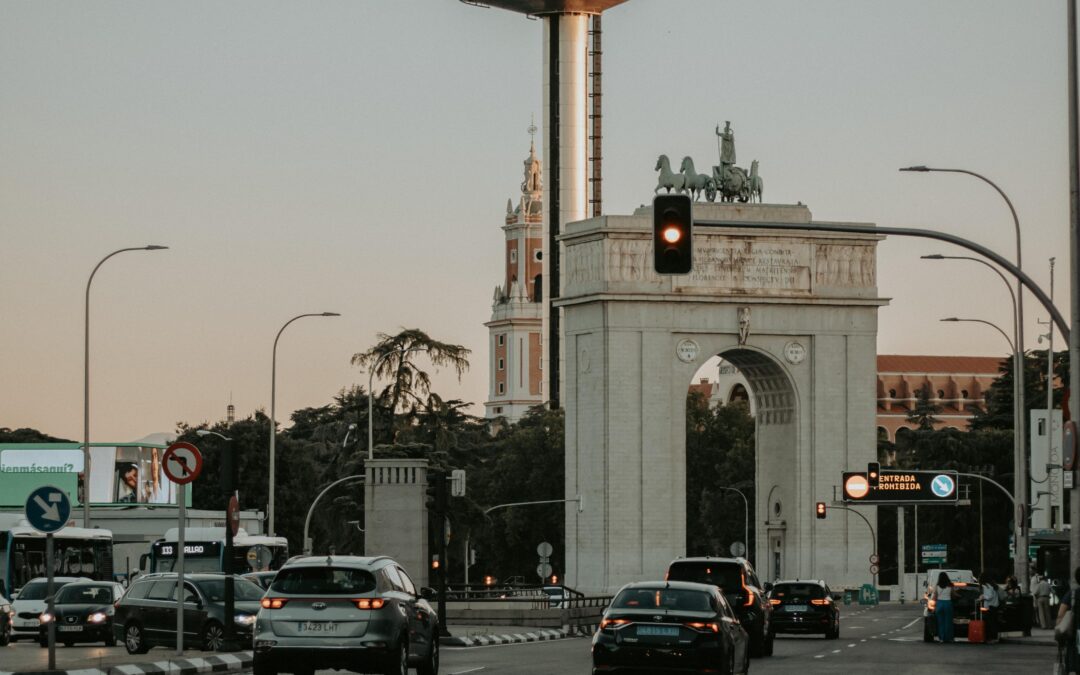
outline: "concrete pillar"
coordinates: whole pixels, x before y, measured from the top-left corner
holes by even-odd
[[[426,505],[428,461],[416,459],[375,459],[367,461],[365,496],[365,555],[370,556],[386,555],[396,560],[419,586],[430,586],[429,579],[428,517]]]

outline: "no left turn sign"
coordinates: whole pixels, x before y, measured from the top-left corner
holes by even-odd
[[[163,458],[163,469],[167,477],[173,482],[179,485],[185,485],[193,481],[201,473],[202,463],[202,455],[194,445],[186,442],[175,442],[166,449]]]

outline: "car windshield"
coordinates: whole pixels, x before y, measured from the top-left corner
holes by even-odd
[[[290,569],[283,569],[278,572],[270,588],[274,592],[293,594],[348,595],[371,592],[376,588],[375,577],[369,571],[349,568],[313,567],[299,567]]]
[[[257,601],[261,599],[264,593],[262,588],[243,578],[234,578],[234,599],[238,601]],[[215,579],[213,580],[204,580],[197,582],[198,587],[210,602],[223,602],[225,597],[225,579]]]
[[[707,592],[683,589],[661,588],[638,588],[622,590],[612,603],[612,607],[618,609],[657,609],[691,611],[711,611],[710,597]]]
[[[47,582],[31,582],[24,586],[18,594],[17,600],[42,600],[46,598],[47,594]]]
[[[786,602],[804,601],[808,599],[820,599],[825,597],[825,591],[822,586],[815,584],[779,584],[772,589],[771,597]]]
[[[108,604],[113,602],[112,587],[104,585],[94,585],[90,586],[81,584],[77,585],[69,585],[60,590],[56,597],[55,602],[59,604]]]
[[[680,562],[672,564],[669,569],[668,580],[673,581],[684,581],[708,584],[716,586],[726,593],[737,593],[742,587],[742,568],[739,564],[707,562]]]

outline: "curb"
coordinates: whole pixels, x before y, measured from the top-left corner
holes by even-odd
[[[142,675],[150,673],[175,673],[181,675],[192,675],[196,673],[220,673],[236,671],[252,667],[253,662],[252,651],[201,657],[165,660],[134,664],[122,664],[100,668],[83,668],[70,670],[8,671],[0,671],[0,675],[22,675],[26,673],[61,675]]]
[[[1058,645],[1056,641],[1052,639],[1038,638],[1006,637],[999,637],[1000,644],[1011,644],[1035,646],[1046,647],[1057,647]]]
[[[564,627],[558,630],[550,629],[542,630],[535,632],[469,637],[440,637],[440,645],[455,647],[473,647],[538,642],[580,637],[591,635],[591,631],[584,627]]]

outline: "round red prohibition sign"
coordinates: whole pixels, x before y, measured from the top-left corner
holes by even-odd
[[[182,485],[187,484],[196,479],[201,471],[203,461],[201,453],[194,445],[186,442],[176,442],[169,446],[164,453],[162,464],[165,474],[172,482]]]
[[[853,499],[860,499],[866,496],[869,491],[869,486],[867,478],[861,475],[849,476],[845,484],[844,489],[846,494]]]

